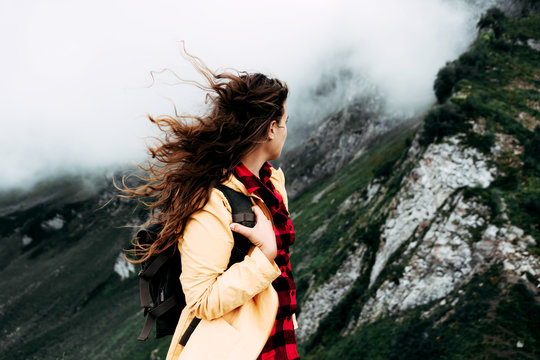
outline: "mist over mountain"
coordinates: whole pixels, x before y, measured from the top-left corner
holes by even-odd
[[[333,71],[328,73],[322,72],[319,83],[308,92],[310,100],[304,103],[315,103],[312,107],[319,114],[306,121],[292,122],[291,128],[297,127],[304,138],[293,137],[287,143],[286,152],[275,164],[283,167],[290,178],[289,188],[291,198],[326,176],[332,175],[348,163],[351,159],[356,158],[366,151],[374,142],[382,140],[387,132],[409,129],[419,125],[426,110],[436,102],[432,80],[424,77],[430,67],[421,63],[409,64],[402,57],[392,56],[392,62],[375,56],[370,60],[378,64],[365,68],[365,61],[358,58],[359,48],[343,54],[334,64]],[[488,6],[496,5],[509,16],[517,17],[524,13],[537,11],[539,5],[533,2],[523,1],[473,1],[466,4],[458,2],[445,2],[445,6],[462,6],[469,11],[463,25],[470,33],[458,36],[453,40],[460,39],[462,43],[449,42],[445,47],[452,43],[463,52],[461,46],[471,41],[475,33],[473,30],[480,15]],[[429,38],[439,43],[434,47],[440,46],[440,41],[448,36],[447,23],[438,23]],[[429,80],[430,84],[429,96],[415,88],[425,80]],[[381,46],[395,46],[394,42],[378,41]],[[383,68],[387,70],[377,81],[373,81],[377,76]],[[304,116],[310,116],[314,111],[304,111]],[[432,14],[429,8],[425,13],[429,18]],[[431,21],[439,21],[438,17],[434,16]],[[435,7],[440,11],[451,10]],[[331,105],[326,104],[332,98]]]
[[[429,104],[399,109],[384,87],[354,67],[324,68],[305,85],[305,92],[290,93],[323,108],[325,100],[333,99],[327,113],[320,111],[320,119],[303,122],[281,162],[291,196],[290,209],[297,240],[290,250],[297,291],[299,328],[296,332],[301,359],[407,359],[474,358],[529,359],[540,358],[540,164],[540,20],[538,1],[498,2],[502,10],[484,8],[489,2],[442,1],[422,4],[428,9],[459,4],[475,15],[465,47],[431,73]],[[131,165],[97,170],[83,166],[71,175],[46,176],[33,187],[0,193],[0,359],[164,359],[171,338],[136,340],[144,322],[139,303],[137,268],[123,259],[120,252],[128,247],[137,227],[149,216],[141,205],[119,197],[111,182],[134,171]],[[310,105],[296,105],[297,116]]]
[[[113,168],[147,159],[145,142],[158,133],[145,115],[173,114],[175,103],[180,113],[199,113],[204,110],[204,94],[192,86],[180,85],[170,70],[159,73],[153,86],[150,72],[169,69],[184,79],[203,80],[181,56],[179,40],[185,40],[189,52],[200,57],[213,69],[232,67],[242,70],[261,71],[287,80],[291,91],[288,103],[291,117],[287,150],[303,142],[324,119],[353,105],[359,99],[373,98],[388,115],[388,121],[395,122],[419,114],[429,108],[434,100],[432,84],[438,69],[464,51],[475,37],[475,24],[481,13],[497,1],[433,0],[334,1],[302,3],[280,0],[264,5],[245,0],[226,4],[217,1],[198,3],[161,2],[159,6],[151,6],[142,1],[109,3],[102,0],[86,5],[56,1],[26,7],[23,2],[11,4],[0,13],[0,35],[10,56],[0,58],[0,67],[8,70],[0,86],[3,114],[0,124],[0,149],[4,155],[4,170],[0,174],[0,188],[27,188],[44,178],[62,173],[74,175],[87,169]]]

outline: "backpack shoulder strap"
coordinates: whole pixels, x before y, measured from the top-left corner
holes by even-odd
[[[224,185],[221,185],[216,188],[224,194],[228,201],[230,205],[232,210],[233,222],[240,223],[246,226],[251,227],[255,226],[255,216],[252,210],[252,204],[248,197],[243,194]],[[252,222],[253,224],[249,223]]]
[[[169,255],[163,252],[162,252],[151,262],[147,262],[144,267],[141,263],[141,269],[138,274],[139,280],[141,307],[146,308],[150,308],[150,282],[153,277],[169,259]],[[139,244],[152,244],[156,239],[163,226],[162,224],[156,223],[158,224],[153,224],[145,228],[138,231],[136,237]]]
[[[239,223],[245,226],[251,227],[255,227],[255,216],[252,209],[252,204],[248,196],[245,195],[222,184],[216,188],[226,196],[232,210],[232,216],[233,222]],[[247,254],[250,248],[253,244],[250,240],[236,232],[233,233],[235,243],[231,255],[229,263],[227,268],[233,265],[234,263],[242,261]]]

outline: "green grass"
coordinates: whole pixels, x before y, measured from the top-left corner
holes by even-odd
[[[102,196],[110,185],[105,179],[92,185],[74,177],[65,179],[55,185],[51,182],[39,184],[29,194],[15,194],[10,201],[20,206],[0,220],[9,224],[0,243],[2,257],[0,302],[3,306],[0,315],[0,332],[13,335],[3,337],[1,359],[148,359],[151,351],[157,347],[166,352],[170,339],[150,340],[140,344],[136,339],[144,321],[139,308],[138,282],[135,274],[129,279],[122,281],[113,270],[114,263],[121,249],[128,246],[132,230],[124,226],[142,214],[133,211],[132,205],[116,199],[109,206],[101,208],[105,200]],[[43,230],[41,223],[59,213],[67,221],[61,230]],[[23,235],[31,233],[34,240],[29,246],[22,246],[21,239]],[[4,203],[2,210],[10,204]]]
[[[468,135],[469,144],[485,152],[493,144],[493,131],[495,130],[516,136],[521,143],[525,143],[530,134],[525,125],[516,120],[519,114],[524,112],[538,119],[539,112],[527,104],[540,101],[540,92],[536,89],[540,87],[540,53],[527,46],[526,42],[528,38],[539,39],[540,14],[529,17],[517,20],[504,18],[500,21],[502,32],[498,37],[490,30],[483,31],[469,49],[455,61],[447,65],[447,70],[440,73],[437,81],[446,89],[453,89],[454,97],[447,90],[441,99],[442,107],[454,104],[461,106],[461,112],[453,109],[452,113],[458,112],[461,116],[439,116],[437,107],[426,117],[424,144],[439,140],[444,136],[459,132],[466,132],[462,127],[466,125],[465,119],[477,119],[482,116],[492,122],[490,131],[486,136]],[[510,45],[501,48],[501,43]],[[520,41],[525,45],[518,45],[516,41]],[[454,75],[448,78],[449,71]]]

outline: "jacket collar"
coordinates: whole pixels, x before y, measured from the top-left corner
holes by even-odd
[[[225,182],[223,182],[223,185],[227,186],[234,190],[238,191],[244,194],[244,195],[254,197],[262,201],[262,198],[254,193],[250,193],[243,183],[236,177],[233,172]],[[272,167],[270,167],[269,172],[270,170],[270,175],[271,174],[276,170]]]
[[[222,184],[226,186],[227,186],[234,190],[238,191],[244,194],[245,195],[250,196],[252,195],[247,189],[241,181],[233,174],[231,174],[227,180]]]

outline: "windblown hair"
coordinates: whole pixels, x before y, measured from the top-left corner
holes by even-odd
[[[147,116],[162,131],[165,139],[159,139],[157,146],[147,146],[154,160],[148,162],[148,166],[136,165],[147,173],[147,177],[137,176],[143,184],[131,189],[127,186],[123,176],[122,181],[123,188],[115,187],[125,194],[119,197],[148,199],[152,201],[141,201],[152,215],[147,224],[160,223],[164,225],[154,244],[148,245],[133,242],[134,248],[125,252],[136,255],[137,259],[125,258],[132,263],[140,263],[172,246],[176,247],[190,216],[204,207],[208,202],[212,189],[227,180],[243,157],[261,143],[266,142],[270,125],[273,120],[279,121],[283,115],[285,101],[289,92],[286,83],[259,73],[252,73],[233,71],[217,73],[213,72],[198,58],[187,53],[190,63],[208,80],[208,86],[189,81],[207,92],[207,99],[211,99],[209,112],[203,116],[174,116],[164,115],[157,117]]]

